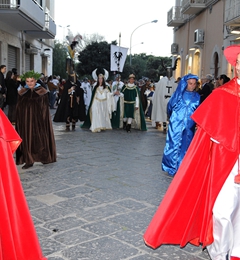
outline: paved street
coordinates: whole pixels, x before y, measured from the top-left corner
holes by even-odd
[[[37,162],[31,169],[23,170],[18,166],[20,176],[39,238],[44,255],[50,260],[116,260],[120,259],[135,260],[162,260],[169,259],[192,260],[209,259],[208,255],[199,248],[188,245],[186,248],[181,249],[177,246],[162,246],[156,250],[146,247],[143,241],[142,236],[166,191],[172,179],[159,169],[166,135],[162,131],[154,129],[148,121],[148,132],[133,131],[129,134],[122,130],[105,131],[100,133],[92,133],[88,130],[83,130],[78,126],[75,132],[66,132],[64,123],[53,123],[57,148],[57,162],[49,165],[43,165]]]

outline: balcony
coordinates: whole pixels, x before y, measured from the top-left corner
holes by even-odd
[[[181,6],[174,6],[168,11],[167,18],[167,26],[170,27],[177,27],[183,24],[184,24],[185,20],[188,19],[189,15],[182,14],[181,11]]]
[[[192,15],[196,14],[203,10],[207,7],[206,2],[208,0],[181,0],[181,7],[182,5],[181,11],[183,14],[187,14]]]
[[[225,7],[226,5],[225,12],[225,25],[232,27],[240,27],[240,4],[239,0],[226,0],[226,2]]]
[[[19,31],[23,31],[28,34],[35,38],[48,39],[53,39],[56,34],[56,26],[53,20],[50,19],[46,12],[36,1],[32,0],[0,0],[0,21],[5,23]],[[49,28],[46,28],[46,20],[48,18]]]

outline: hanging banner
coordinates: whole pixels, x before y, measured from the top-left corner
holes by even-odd
[[[110,60],[110,70],[113,71],[117,71],[122,72],[123,70],[124,64],[127,56],[128,48],[126,48],[114,45],[111,45]]]

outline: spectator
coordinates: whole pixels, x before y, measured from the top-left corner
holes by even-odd
[[[5,103],[6,99],[6,89],[4,75],[6,72],[6,65],[1,65],[0,68],[0,109],[4,110]]]
[[[211,93],[214,88],[213,82],[212,84],[213,79],[212,75],[208,74],[206,76],[201,79],[201,84],[202,82],[201,88],[199,88],[198,93],[200,94],[201,100],[200,98],[200,103],[202,103]]]
[[[219,77],[219,86],[221,86],[228,82],[229,80],[230,82],[230,78],[224,74],[221,74]]]
[[[58,89],[59,83],[59,82],[56,77],[57,76],[49,76],[47,84],[48,85],[49,93],[49,101],[50,109],[55,109],[54,105],[56,100],[56,94]]]
[[[7,92],[6,97],[6,103],[8,106],[8,117],[9,121],[13,124],[15,124],[16,120],[16,108],[18,93],[18,86],[19,86],[16,80],[12,79],[14,78],[14,75],[12,71],[8,71],[6,75],[6,80],[5,78]]]

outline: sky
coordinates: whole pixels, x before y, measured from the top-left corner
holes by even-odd
[[[90,0],[86,1],[80,0],[55,0],[55,22],[57,26],[57,32],[56,39],[61,41],[66,34],[69,27],[74,36],[78,34],[83,35],[99,34],[104,37],[107,42],[110,43],[115,40],[122,47],[128,48],[128,54],[130,54],[130,44],[132,54],[146,53],[147,55],[162,56],[171,56],[171,45],[173,42],[173,27],[167,27],[167,13],[175,4],[175,0],[150,0],[146,1],[128,0],[115,1],[111,0]],[[153,23],[154,19],[159,21],[157,23]],[[121,34],[121,38],[119,40],[119,34]]]

